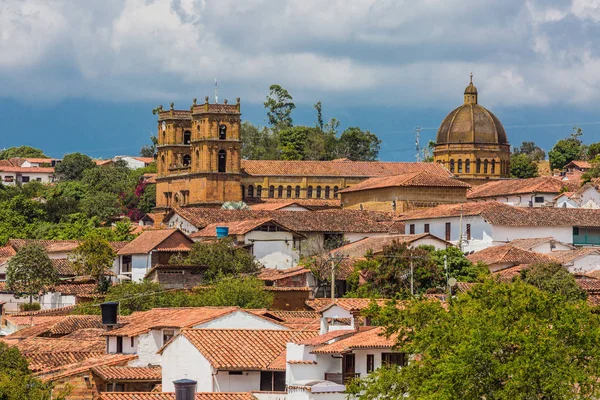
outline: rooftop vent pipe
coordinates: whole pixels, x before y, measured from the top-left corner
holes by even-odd
[[[173,382],[175,387],[175,400],[194,400],[195,398],[196,386],[197,382],[193,380],[187,379],[181,379]]]

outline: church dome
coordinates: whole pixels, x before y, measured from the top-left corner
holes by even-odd
[[[436,138],[436,144],[456,144],[463,143],[486,144],[508,144],[507,136],[503,126],[497,117],[491,112],[478,104],[478,97],[477,88],[473,85],[471,73],[471,81],[464,91],[464,104],[452,111],[443,121],[438,130]]]

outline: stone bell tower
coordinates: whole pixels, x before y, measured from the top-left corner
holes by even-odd
[[[155,110],[158,114],[157,182],[156,213],[166,213],[170,208],[190,205],[199,206],[216,207],[227,201],[242,201],[241,182],[240,99],[234,104],[230,104],[225,100],[222,104],[210,103],[207,96],[203,104],[198,104],[195,98],[189,110],[175,110],[172,102],[169,110],[164,110],[161,105]]]

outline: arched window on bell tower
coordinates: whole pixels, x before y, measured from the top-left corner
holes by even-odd
[[[470,160],[468,159],[466,160],[465,161],[465,173],[470,173]]]
[[[185,132],[184,130],[183,142],[185,145],[189,145],[191,142],[191,131],[187,130]]]
[[[463,164],[462,159],[458,159],[457,165],[457,169],[458,173],[462,173],[463,171]]]
[[[227,157],[226,152],[225,150],[220,150],[218,153],[218,172],[226,172]]]
[[[182,161],[184,167],[187,167],[191,165],[191,156],[186,154],[186,155],[183,156]]]
[[[227,129],[226,125],[222,124],[219,127],[219,140],[226,140],[227,136]]]
[[[451,173],[454,173],[455,169],[455,164],[454,159],[451,159],[449,165],[449,169]]]

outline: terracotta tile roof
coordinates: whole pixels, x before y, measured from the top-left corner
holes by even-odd
[[[98,288],[97,284],[93,283],[67,283],[63,284],[56,285],[49,289],[53,292],[61,293],[63,295],[78,295],[91,294],[96,293]]]
[[[11,246],[8,245],[0,247],[0,263],[2,263],[6,261],[15,255],[16,255],[16,250]]]
[[[260,273],[257,275],[258,279],[266,281],[276,281],[288,278],[295,276],[302,275],[310,273],[311,271],[301,266],[297,266],[291,268],[285,269],[279,270],[281,269],[265,268],[261,269]]]
[[[397,220],[399,221],[394,221],[389,224],[388,227],[388,232],[390,235],[397,234],[404,234],[405,232],[405,224],[403,221]]]
[[[352,335],[356,332],[353,330],[333,330],[310,339],[295,341],[296,344],[313,346],[317,346],[325,344],[335,339],[341,338],[347,336]]]
[[[366,329],[355,334],[347,338],[342,339],[326,345],[312,351],[312,353],[319,354],[339,354],[348,352],[359,349],[391,349],[396,343],[396,336],[393,336],[387,339],[383,334],[383,328],[379,327],[364,327],[372,329]]]
[[[271,311],[263,310],[260,314],[264,317],[273,319],[293,330],[320,330],[320,314],[314,311],[277,311],[275,310]]]
[[[577,192],[568,191],[566,192],[564,192],[556,196],[555,196],[553,200],[557,200],[559,198],[563,196],[567,196],[565,197],[570,198]]]
[[[421,234],[402,234],[385,236],[367,237],[345,245],[330,251],[330,256],[339,256],[341,255],[352,258],[363,258],[369,249],[375,254],[379,254],[383,253],[384,247],[387,247],[395,243],[393,242],[410,244],[418,240],[426,238],[436,239],[444,243],[448,246],[451,246],[451,244],[428,233]]]
[[[26,157],[21,159],[32,163],[50,163],[53,161],[55,161],[59,159],[47,158],[30,158]]]
[[[67,259],[52,259],[52,265],[59,275],[66,276],[75,276],[78,274],[77,273],[74,266],[72,262]]]
[[[104,328],[101,322],[101,316],[97,315],[69,315],[71,316],[66,316],[60,321],[53,325],[49,332],[50,334],[55,335],[66,335],[74,332],[81,329],[95,328],[100,329]]]
[[[295,286],[265,286],[264,285],[263,290],[268,291],[281,291],[294,292],[292,291],[301,292],[308,292],[312,291],[310,287],[305,286],[301,287]]]
[[[420,219],[456,217],[461,216],[461,206],[463,216],[474,216],[479,215],[491,224],[507,226],[577,226],[600,227],[600,210],[576,208],[534,207],[520,207],[507,205],[499,202],[492,201],[447,205],[443,205],[428,209],[419,210],[405,214],[401,217],[404,221]]]
[[[250,206],[252,210],[279,210],[286,207],[295,205],[303,207],[310,210],[332,208],[341,208],[341,199],[326,199],[306,198],[284,199],[271,199],[267,198],[263,199],[253,198],[246,198],[246,204]]]
[[[70,252],[77,248],[82,242],[78,240],[46,240],[24,239],[10,239],[6,245],[13,247],[17,251],[22,247],[31,242],[41,244],[45,248],[48,253],[61,252]],[[116,252],[129,242],[110,242],[112,248]]]
[[[587,300],[588,305],[591,307],[596,307],[600,306],[600,295],[588,295]]]
[[[175,400],[175,393],[157,392],[106,392],[101,394],[98,400]],[[205,393],[195,393],[195,400],[257,400],[251,393],[239,392],[209,392]]]
[[[105,339],[101,337],[88,340],[83,340],[67,338],[63,337],[59,338],[31,337],[20,342],[15,346],[23,353],[50,353],[71,352],[75,350],[78,352],[105,352],[106,343]]]
[[[585,170],[589,169],[593,166],[592,165],[591,163],[587,161],[578,160],[574,160],[563,167],[565,168],[574,167]]]
[[[55,325],[56,321],[52,320],[44,320],[46,321],[37,322],[33,325],[23,328],[4,337],[6,339],[13,340],[13,339],[18,341],[32,337],[40,336],[45,334]],[[59,320],[63,317],[54,317]]]
[[[208,225],[216,223],[224,223],[236,221],[253,220],[261,218],[271,218],[287,228],[300,233],[309,232],[337,232],[378,233],[387,232],[388,227],[380,222],[390,222],[390,216],[382,213],[368,212],[356,210],[336,209],[305,212],[291,211],[235,210],[209,209],[200,207],[187,207],[173,210],[200,230]]]
[[[360,311],[367,308],[374,302],[381,306],[385,305],[390,299],[380,299],[358,298],[338,298],[333,300],[326,298],[320,298],[316,299],[308,300],[304,303],[310,308],[318,312],[328,309],[331,305],[336,305],[348,311]]]
[[[578,285],[579,285],[581,289],[585,290],[586,292],[590,292],[598,294],[600,291],[600,281],[599,279],[589,278],[583,278],[579,277],[575,279]]]
[[[554,251],[550,254],[552,258],[557,259],[561,264],[566,265],[570,264],[576,260],[589,255],[600,255],[600,248],[588,247],[576,248],[578,249],[559,251]]]
[[[161,381],[162,377],[162,370],[160,366],[148,367],[138,367],[116,366],[103,365],[105,366],[92,367],[92,371],[105,381]]]
[[[154,159],[153,157],[130,157],[132,158],[139,161],[143,162],[146,164],[150,164],[156,161]]]
[[[42,315],[44,314],[36,315],[37,314],[29,315],[24,315],[21,313],[16,314],[9,314],[5,315],[5,320],[17,326],[25,327],[26,326],[36,325],[48,323],[52,323],[53,324],[61,320],[65,316],[55,315]]]
[[[516,239],[509,242],[510,245],[526,250],[531,250],[532,248],[548,242],[558,242],[552,237],[545,237],[543,238],[534,238]],[[567,246],[569,245],[564,244]]]
[[[520,264],[515,266],[498,271],[496,271],[493,275],[497,277],[501,282],[512,282],[514,278],[520,277],[522,271],[529,268],[530,264]]]
[[[253,219],[237,221],[213,223],[208,225],[203,229],[189,236],[193,238],[202,237],[217,237],[216,230],[217,227],[229,227],[229,235],[244,235],[266,224],[271,224],[296,234],[296,236],[302,236],[279,223],[272,218],[260,218],[258,219]]]
[[[566,187],[570,190],[575,191],[579,186],[578,182],[563,181],[555,177],[544,176],[535,178],[519,179],[511,179],[491,181],[482,185],[474,187],[467,195],[467,199],[474,199],[496,197],[514,195],[518,195],[538,193],[554,193],[558,194]]]
[[[179,232],[183,235],[184,234],[176,229],[158,229],[156,230],[146,230],[118,251],[119,256],[120,255],[145,254],[160,246],[164,242],[172,236],[175,232]],[[178,242],[176,248],[182,243]],[[191,245],[191,240],[189,242]]]
[[[348,193],[360,191],[378,189],[392,187],[445,187],[470,188],[471,186],[457,179],[444,175],[427,171],[421,171],[408,174],[371,178],[350,187],[340,190],[339,193]]]
[[[132,360],[137,358],[137,355],[131,354],[103,354],[96,357],[86,359],[75,363],[62,365],[54,369],[45,370],[36,374],[35,375],[44,381],[55,381],[66,377],[83,373],[91,370],[91,368],[107,365],[123,365]]]
[[[557,260],[547,255],[527,250],[508,244],[504,245],[492,246],[472,254],[466,257],[473,263],[482,262],[488,265],[510,263],[515,265],[522,264],[550,263],[557,262]]]
[[[106,330],[103,328],[82,328],[84,329],[79,329],[62,337],[77,340],[93,340],[97,338],[102,338]]]
[[[0,171],[4,172],[21,173],[42,173],[53,174],[54,172],[54,168],[52,167],[24,167],[4,166],[0,166]]]
[[[426,171],[443,176],[448,176],[449,172],[441,166],[436,163],[394,162],[366,161],[293,161],[259,160],[242,160],[241,166],[244,174],[255,176],[319,176],[328,177],[332,176],[337,177],[369,177],[386,176],[406,174],[423,171]]]
[[[60,307],[56,308],[48,309],[33,311],[28,311],[13,313],[9,315],[13,317],[32,316],[30,315],[37,316],[52,316],[67,315],[71,314],[76,305],[71,305],[69,306]]]
[[[134,312],[127,320],[124,326],[119,328],[114,329],[106,333],[107,336],[125,336],[130,337],[140,335],[153,329],[168,328],[183,328],[190,327],[224,316],[240,309],[237,307],[183,307],[179,308],[156,308],[143,312]]]
[[[33,372],[40,372],[52,370],[62,366],[77,363],[92,358],[102,357],[105,352],[88,352],[66,351],[65,352],[45,353],[23,353],[23,356],[27,359],[29,368]]]
[[[248,330],[244,329],[185,329],[179,334],[191,342],[211,364],[216,370],[285,370],[285,364],[282,369],[280,365],[272,365],[278,357],[285,353],[287,343],[293,340],[303,340],[317,336],[317,332],[309,331]]]

